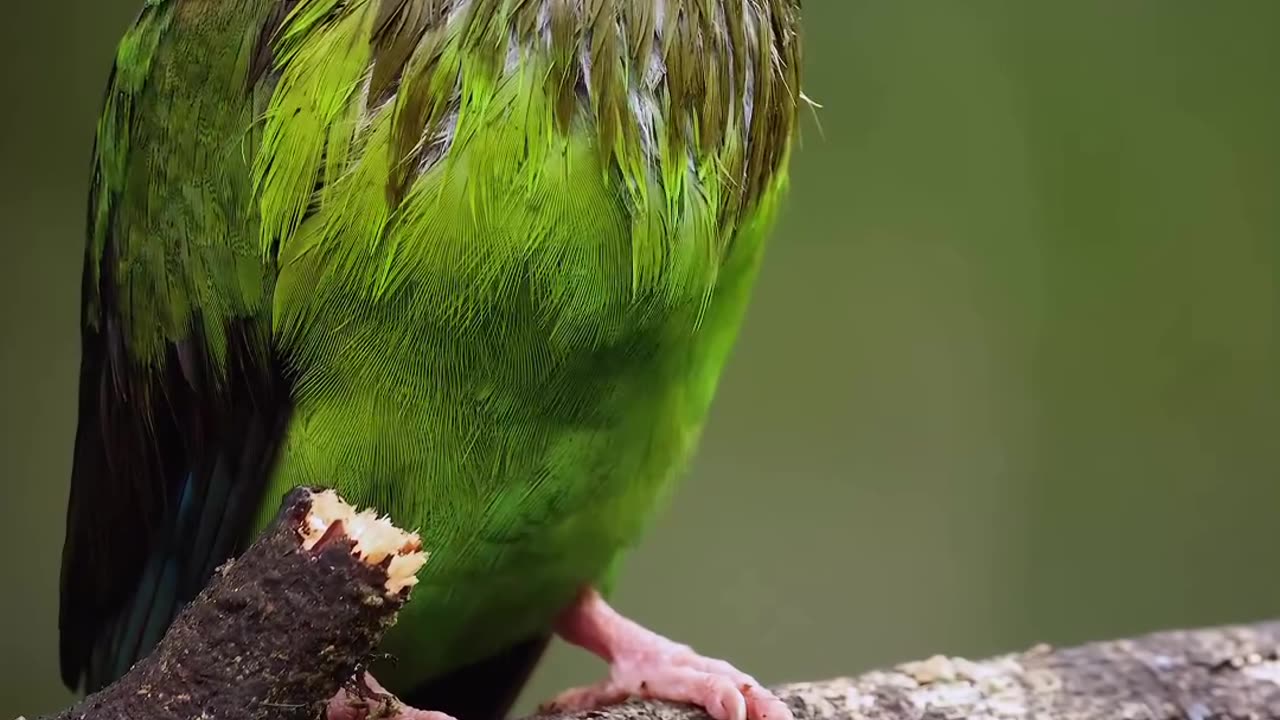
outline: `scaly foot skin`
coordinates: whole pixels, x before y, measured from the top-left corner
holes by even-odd
[[[572,606],[561,615],[556,628],[558,634],[568,642],[583,648],[610,663],[609,679],[593,685],[569,690],[542,706],[543,711],[561,712],[589,710],[622,702],[632,697],[686,703],[701,707],[716,720],[795,720],[787,705],[751,677],[724,661],[701,656],[688,646],[671,641],[624,617],[611,608],[593,588],[586,588]]]
[[[327,708],[327,720],[456,720],[451,716],[443,712],[421,710],[410,707],[401,702],[374,679],[372,675],[365,672],[360,680],[352,683],[353,687],[341,689],[329,702]]]

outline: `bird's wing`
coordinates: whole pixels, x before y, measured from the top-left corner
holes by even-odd
[[[149,0],[120,45],[96,135],[83,281],[82,346],[78,420],[61,576],[60,621],[61,670],[65,683],[95,689],[119,676],[156,643],[178,609],[201,589],[214,569],[237,549],[257,508],[289,415],[288,389],[270,339],[270,309],[275,273],[269,253],[263,251],[252,201],[253,188],[248,148],[254,141],[255,91],[244,83],[257,39],[246,35],[244,20],[229,15],[249,3],[194,3],[183,0]],[[178,27],[198,21],[209,23],[200,34]]]
[[[235,551],[271,499],[262,497],[285,435],[292,395],[276,323],[282,314],[297,319],[311,303],[308,288],[279,289],[276,256],[320,205],[338,203],[325,188],[343,174],[358,188],[366,178],[349,169],[362,152],[353,147],[360,118],[397,91],[403,71],[430,28],[439,29],[450,4],[433,0],[204,2],[200,0],[149,0],[119,45],[96,136],[83,284],[80,402],[62,567],[60,614],[60,662],[65,683],[95,689],[118,677],[158,641],[177,610],[203,587],[214,568]],[[403,157],[413,156],[426,129],[440,124],[443,110],[426,84],[401,108],[387,145]],[[380,166],[382,180],[369,195],[400,199],[405,191],[404,163]],[[349,207],[333,217],[367,219]],[[436,56],[429,48],[418,53],[429,65]]]

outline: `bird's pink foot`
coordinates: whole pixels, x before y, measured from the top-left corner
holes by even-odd
[[[407,706],[379,684],[370,674],[366,673],[353,682],[351,687],[342,689],[329,701],[327,709],[327,720],[456,720],[451,716],[443,712],[421,710]]]
[[[671,641],[620,615],[592,588],[586,588],[572,607],[564,612],[557,623],[557,633],[568,642],[586,649],[610,664],[609,678],[594,685],[568,690],[543,706],[543,711],[582,711],[618,703],[633,697],[687,703],[701,707],[716,720],[795,720],[787,705],[751,677],[725,661],[701,656],[688,646]]]

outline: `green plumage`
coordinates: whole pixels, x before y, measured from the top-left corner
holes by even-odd
[[[400,524],[419,528],[432,557],[386,648],[400,659],[379,675],[393,689],[404,688],[543,632],[584,583],[609,583],[619,553],[636,539],[692,450],[740,321],[783,187],[799,99],[798,0],[151,0],[121,45],[99,132],[86,267],[86,356],[100,344],[104,381],[82,379],[82,406],[107,398],[141,415],[130,449],[165,442],[149,418],[176,414],[175,383],[191,412],[265,405],[258,395],[233,390],[246,368],[276,367],[288,410],[256,476],[240,463],[237,483],[257,482],[256,511],[218,520],[242,539],[266,521],[284,492],[298,484],[335,486],[352,503],[385,509]],[[64,569],[64,675],[92,663],[69,657],[65,635],[76,621],[100,633],[145,578],[141,566],[182,506],[168,477],[140,487],[116,470],[82,473],[79,447]],[[103,585],[118,602],[88,609],[65,597],[78,572],[77,551],[123,566],[125,589]],[[83,548],[130,516],[153,530],[126,548]],[[103,492],[107,485],[133,505],[93,519],[75,510]],[[216,435],[193,442],[179,420],[188,467],[216,452]]]

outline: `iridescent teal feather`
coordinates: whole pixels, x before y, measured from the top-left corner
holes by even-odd
[[[216,497],[221,481],[253,496],[257,511],[218,506],[217,523],[241,541],[268,519],[282,493],[296,484],[334,485],[353,503],[384,508],[400,523],[420,528],[433,557],[387,645],[400,661],[380,671],[392,689],[403,689],[542,633],[583,583],[610,584],[620,553],[636,540],[692,451],[738,327],[781,196],[800,102],[799,0],[152,0],[122,44],[99,130],[86,269],[86,349],[81,424],[64,574],[64,670],[70,679],[95,663],[88,655],[120,646],[121,615],[137,605],[142,567],[197,552],[174,538],[176,499],[193,483]],[[113,458],[108,419],[130,410],[141,419],[124,429],[126,454],[173,442],[138,481],[90,461]],[[188,427],[209,412],[209,425],[258,448],[231,473],[178,469],[227,466],[221,435]],[[101,535],[128,521],[149,528],[137,540],[114,546]],[[94,515],[83,508],[109,491],[131,504]],[[268,429],[254,432],[228,424],[241,407]],[[84,579],[89,559],[119,568],[111,577]],[[245,388],[260,382],[281,392],[270,405]],[[71,596],[88,586],[109,599],[93,606]],[[87,635],[90,646],[66,645],[71,630]]]

